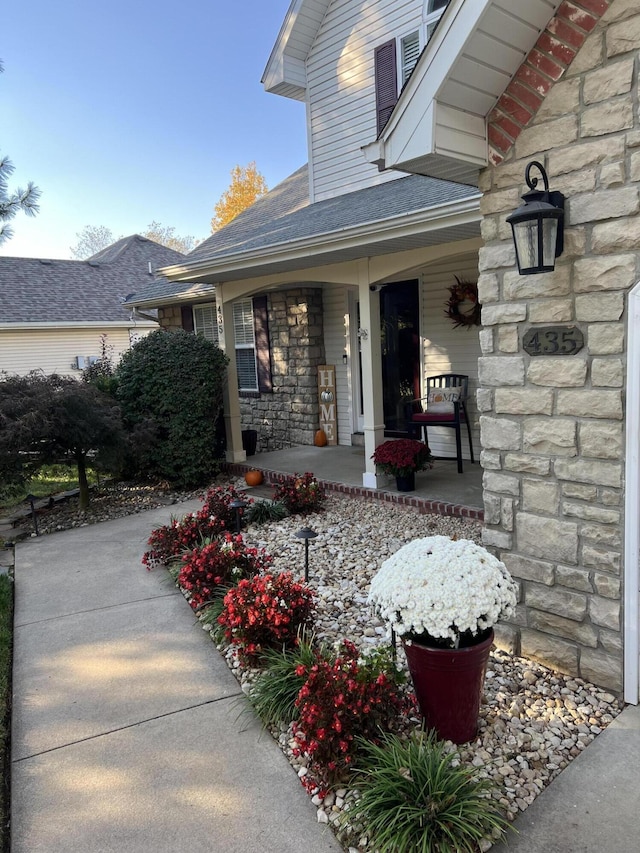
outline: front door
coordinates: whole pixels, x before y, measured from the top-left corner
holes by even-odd
[[[420,397],[420,348],[419,325],[419,282],[414,280],[390,284],[382,288],[380,295],[380,306],[382,333],[382,369],[385,435],[406,435],[405,405],[408,401]]]

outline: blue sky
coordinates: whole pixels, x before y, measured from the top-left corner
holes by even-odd
[[[0,153],[9,155],[16,168],[10,187],[22,186],[32,179],[42,190],[41,213],[32,220],[19,213],[13,224],[15,236],[0,248],[1,255],[66,258],[85,225],[106,225],[118,236],[142,231],[153,220],[200,239],[209,235],[213,206],[229,184],[231,168],[255,160],[270,189],[307,160],[304,104],[264,92],[260,79],[291,0],[183,0],[179,3],[162,0],[115,0],[102,4],[78,0],[30,0],[9,4],[3,13],[0,52],[5,71],[0,76]]]

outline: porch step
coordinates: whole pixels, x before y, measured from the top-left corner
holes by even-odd
[[[364,447],[365,443],[364,433],[360,432],[355,432],[357,433],[352,433],[351,438],[351,446],[357,446]]]

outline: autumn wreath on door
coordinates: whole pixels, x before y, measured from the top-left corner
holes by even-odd
[[[456,284],[449,287],[449,298],[445,304],[445,314],[452,320],[454,327],[468,327],[480,325],[481,321],[481,305],[478,300],[478,291],[477,284],[454,276],[456,280]]]

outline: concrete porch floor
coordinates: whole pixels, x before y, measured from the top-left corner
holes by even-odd
[[[362,476],[365,466],[364,448],[357,446],[297,446],[289,449],[267,452],[259,452],[247,458],[247,466],[267,471],[287,474],[312,472],[318,480],[355,487],[362,487]],[[435,459],[433,468],[416,474],[416,491],[409,493],[401,493],[409,497],[438,502],[479,510],[483,510],[482,491],[482,470],[479,463],[464,462],[462,474],[458,474],[456,459]],[[382,491],[398,495],[393,477],[382,480]]]

